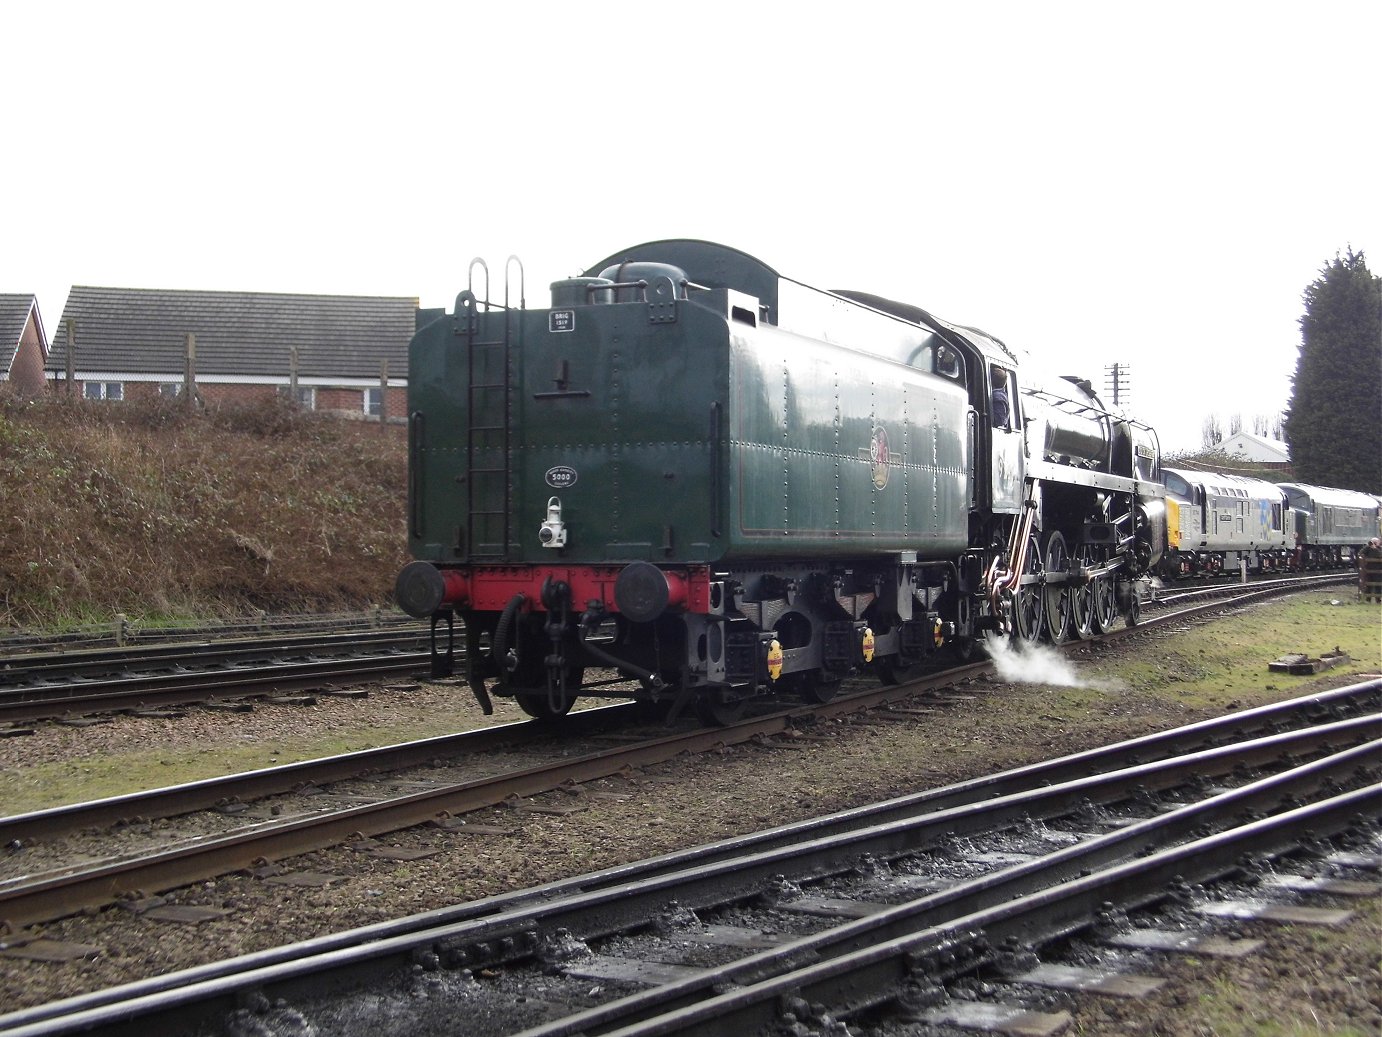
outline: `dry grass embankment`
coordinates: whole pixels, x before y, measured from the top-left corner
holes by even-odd
[[[276,400],[197,413],[164,399],[112,404],[53,398],[28,402],[0,393],[0,626],[55,627],[105,620],[118,611],[143,621],[239,614],[258,609],[273,612],[322,611],[363,607],[391,600],[393,578],[405,561],[406,445],[402,429],[302,412]]]

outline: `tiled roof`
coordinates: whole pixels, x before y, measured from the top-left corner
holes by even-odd
[[[4,375],[9,368],[35,302],[35,296],[31,294],[18,294],[0,293],[0,376]]]
[[[182,374],[188,332],[195,335],[197,376],[288,376],[291,348],[297,346],[300,378],[379,378],[381,360],[387,360],[390,378],[406,377],[408,344],[415,329],[416,298],[307,295],[213,291],[161,290],[73,286],[50,345],[48,369],[62,371],[67,365],[67,321],[76,321],[75,370],[120,374]]]

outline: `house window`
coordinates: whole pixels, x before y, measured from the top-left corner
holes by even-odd
[[[98,382],[86,381],[84,385],[83,393],[85,398],[89,400],[103,400],[118,401],[123,400],[123,382]]]
[[[365,414],[372,417],[379,417],[381,410],[383,394],[381,388],[370,388],[365,390],[364,397],[364,406]]]
[[[181,394],[182,388],[182,384],[177,382],[166,382],[159,385],[159,390],[160,396],[167,398],[176,398]]]
[[[315,410],[315,388],[310,386],[297,386],[296,390],[295,403],[304,410]],[[294,399],[292,386],[278,386],[279,395],[286,398]]]

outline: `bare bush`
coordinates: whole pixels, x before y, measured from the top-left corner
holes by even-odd
[[[118,611],[141,617],[165,614],[208,616],[252,610],[305,611],[359,607],[389,601],[394,576],[405,560],[406,445],[400,429],[333,420],[277,402],[200,412],[173,400],[152,399],[113,404],[54,396],[31,402],[0,392],[0,623],[47,627],[99,618]]]

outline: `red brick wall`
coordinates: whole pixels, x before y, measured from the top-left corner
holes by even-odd
[[[231,384],[197,381],[197,388],[204,402],[210,406],[226,404],[242,404],[265,400],[279,393],[282,387],[277,385]],[[315,387],[315,409],[319,411],[337,411],[364,418],[364,390],[356,388]],[[386,393],[387,417],[392,421],[400,421],[406,416],[407,390],[403,387],[390,387]],[[158,382],[139,382],[125,381],[123,385],[124,399],[150,399],[160,391]],[[59,373],[54,380],[53,387],[59,393],[66,391],[65,377]],[[74,393],[80,397],[84,391],[84,381],[76,380]],[[170,382],[182,380],[170,378]]]
[[[316,410],[333,410],[351,412],[358,414],[363,412],[363,395],[361,389],[351,389],[318,387],[316,391]]]
[[[124,400],[140,400],[152,398],[158,395],[159,387],[157,383],[146,383],[124,382],[123,386]]]
[[[46,385],[42,348],[37,329],[36,322],[30,319],[21,338],[17,352],[10,367],[8,379],[20,392],[29,395],[36,395],[44,392]]]
[[[316,394],[316,409],[338,411],[365,416],[365,405],[366,393],[364,389],[318,388]],[[405,387],[389,387],[385,395],[386,415],[391,419],[401,418],[406,414],[407,400],[407,391]]]
[[[272,385],[206,383],[197,381],[197,390],[207,405],[238,403],[242,404],[265,400],[273,397],[277,392],[277,387]]]

